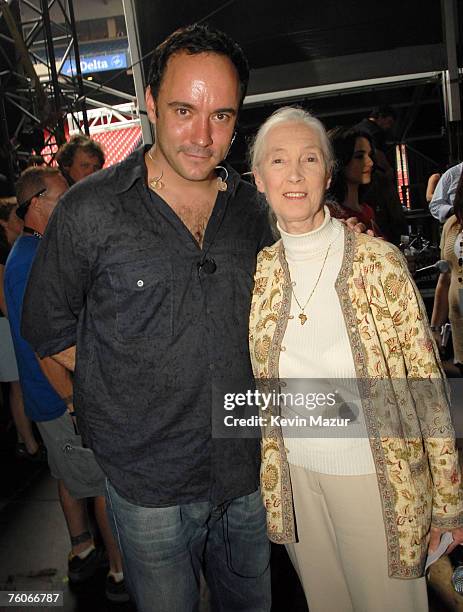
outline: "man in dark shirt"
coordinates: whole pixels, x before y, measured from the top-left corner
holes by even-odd
[[[210,587],[213,609],[263,611],[270,610],[269,553],[264,511],[258,488],[259,440],[216,437],[212,424],[224,408],[223,390],[230,384],[241,390],[253,387],[247,340],[249,311],[256,254],[272,241],[267,216],[256,200],[255,190],[224,162],[248,83],[248,66],[240,48],[223,34],[195,25],[172,34],[154,53],[146,100],[149,117],[156,129],[156,145],[135,152],[127,160],[74,186],[62,199],[49,224],[32,271],[24,305],[22,333],[41,356],[54,355],[76,344],[74,398],[80,432],[107,475],[108,506],[122,547],[126,574],[140,612],[197,609],[200,567]]]

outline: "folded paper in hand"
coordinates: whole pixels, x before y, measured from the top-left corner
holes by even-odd
[[[446,532],[442,534],[439,545],[432,553],[428,553],[425,568],[425,573],[429,567],[442,556],[453,541],[453,537],[451,532]]]

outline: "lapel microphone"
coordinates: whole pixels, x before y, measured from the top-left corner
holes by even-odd
[[[203,261],[198,262],[197,266],[199,275],[202,271],[203,272],[209,275],[215,273],[217,266],[213,258],[208,258]]]

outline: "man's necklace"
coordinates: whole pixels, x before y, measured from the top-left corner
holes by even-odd
[[[305,315],[305,310],[309,303],[318,285],[325,266],[326,261],[331,247],[332,243],[330,243],[326,251],[321,268],[316,281],[312,290],[303,307],[301,305],[294,291],[293,283],[291,281],[291,287],[293,295],[298,306],[301,312],[299,313],[298,318],[303,326],[308,319],[306,313]]]
[[[153,190],[159,190],[163,189],[165,183],[161,180],[163,176],[163,172],[161,169],[161,174],[157,177],[153,177],[149,182],[149,187]],[[149,149],[148,152],[148,156],[154,164],[154,160],[151,153],[151,149]]]
[[[23,232],[26,233],[33,235],[33,236],[38,238],[41,239],[43,238],[43,235],[39,232],[38,231],[26,226],[23,227]]]

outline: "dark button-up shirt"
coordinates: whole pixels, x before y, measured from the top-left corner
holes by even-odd
[[[118,165],[100,172],[75,185],[61,200],[51,219],[34,264],[24,302],[22,332],[41,357],[55,354],[76,343],[77,349],[74,396],[81,433],[115,488],[127,499],[139,505],[163,506],[207,500],[217,504],[251,492],[258,487],[258,440],[216,437],[213,426],[215,416],[223,414],[223,392],[253,386],[248,347],[248,322],[255,260],[259,249],[272,242],[266,211],[257,201],[255,189],[229,168],[228,191],[219,193],[205,233],[202,250],[169,205],[148,189],[142,148]]]

